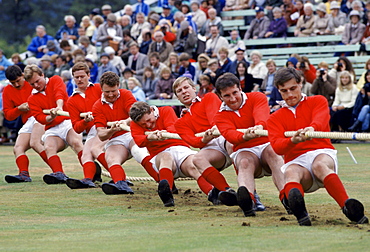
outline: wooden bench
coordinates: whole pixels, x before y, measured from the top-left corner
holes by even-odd
[[[277,38],[255,39],[244,40],[245,45],[248,46],[258,46],[269,45],[290,44],[294,44],[315,43],[336,42],[340,42],[342,39],[341,35],[322,35],[322,36],[300,37],[295,37]]]

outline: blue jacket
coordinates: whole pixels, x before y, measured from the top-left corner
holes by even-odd
[[[183,75],[184,73],[188,71],[191,75],[192,76],[192,80],[194,80],[195,75],[196,71],[195,67],[190,63],[188,67],[186,68],[185,68],[182,66],[180,67],[179,72],[179,76]]]
[[[27,48],[27,50],[33,52],[36,56],[36,58],[40,58],[45,54],[41,51],[40,53],[38,50],[39,47],[42,46],[46,46],[48,41],[51,40],[53,41],[55,39],[51,36],[46,34],[41,38],[37,36],[32,39],[31,42]]]
[[[287,35],[287,23],[285,18],[283,17],[281,18],[272,20],[268,28],[267,32],[273,32],[273,34],[269,37],[271,38],[286,37]]]
[[[79,24],[78,26],[76,22],[74,26],[74,27],[70,29],[70,28],[67,27],[67,25],[64,25],[60,27],[55,36],[55,39],[59,40],[63,37],[62,36],[63,33],[67,33],[68,35],[72,35],[76,36],[77,40],[79,37],[78,32]]]
[[[5,80],[7,79],[5,75],[5,70],[10,66],[14,64],[10,61],[3,55],[1,59],[0,57],[0,66],[4,66],[4,70],[0,71],[0,82],[1,80]]]
[[[149,5],[144,2],[144,0],[142,0],[142,2],[141,3],[137,3],[136,7],[134,11],[137,14],[141,12],[142,14],[143,12],[145,16],[148,16],[149,12]]]
[[[137,101],[146,101],[145,97],[145,93],[144,92],[140,87],[137,86],[135,87],[131,90],[130,90]]]
[[[228,58],[227,59],[221,68],[220,66],[219,68],[221,72],[221,74],[228,72],[230,72],[230,68],[233,62]]]
[[[120,76],[120,74],[117,68],[118,67],[116,67],[110,62],[109,61],[107,65],[102,65],[98,67],[98,73],[97,80],[100,80],[100,78],[102,75],[102,74],[106,72],[111,71],[115,73],[119,76]]]
[[[99,79],[97,78],[98,76],[98,65],[95,63],[92,64],[94,65],[93,68],[90,69],[90,81],[93,83],[99,83]]]

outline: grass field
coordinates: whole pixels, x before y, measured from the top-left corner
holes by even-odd
[[[0,146],[0,251],[350,251],[370,251],[370,225],[362,225],[350,224],[333,199],[323,189],[305,196],[307,207],[313,221],[313,227],[299,227],[294,216],[287,215],[278,199],[278,193],[269,177],[257,180],[257,189],[263,202],[267,207],[267,211],[257,213],[257,217],[245,218],[238,207],[213,206],[200,191],[194,181],[179,181],[175,183],[180,191],[175,197],[176,207],[164,208],[156,192],[156,184],[152,182],[135,182],[133,195],[105,195],[100,188],[93,189],[71,190],[65,185],[46,185],[42,180],[42,176],[51,171],[33,151],[29,151],[31,169],[32,183],[8,184],[2,178],[7,174],[17,174],[11,146]],[[369,144],[338,144],[339,174],[350,196],[361,200],[370,216],[370,157]],[[60,154],[68,177],[82,178],[82,171],[73,152],[69,148]],[[135,161],[130,160],[124,166],[128,176],[147,176],[142,168]],[[228,168],[224,173],[231,185],[236,188],[234,169]],[[347,151],[346,146],[350,147],[359,163],[354,164]],[[107,183],[110,178],[103,178]]]

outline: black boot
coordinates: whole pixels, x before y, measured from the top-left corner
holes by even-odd
[[[360,132],[361,130],[362,122],[358,120],[356,120],[354,124],[348,128],[348,131],[355,132]]]

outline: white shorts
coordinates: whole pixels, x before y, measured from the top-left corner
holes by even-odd
[[[129,132],[126,133],[118,136],[111,139],[107,142],[105,146],[105,150],[107,150],[110,146],[117,145],[122,145],[128,150],[130,150],[130,143],[133,139],[131,133]]]
[[[224,165],[220,170],[223,170],[230,166],[233,162],[233,161],[227,151],[226,146],[227,141],[226,140],[223,136],[220,136],[216,138],[211,140],[206,146],[201,149],[204,150],[208,149],[215,150],[216,150],[220,152],[225,156],[226,160],[226,161]]]
[[[89,132],[86,137],[85,143],[89,140],[95,137],[96,135],[97,137],[97,132],[96,127],[95,125],[91,127]]]
[[[25,123],[19,131],[18,134],[27,133],[32,133],[33,127],[35,123],[38,123],[34,117],[32,116],[30,117],[29,117]]]
[[[67,141],[67,137],[69,130],[73,129],[72,125],[71,120],[64,120],[63,122],[45,131],[45,132],[41,138],[42,142],[45,142],[45,139],[50,136],[55,136],[59,137],[68,145]]]
[[[257,159],[261,159],[263,151],[266,150],[264,149],[270,145],[270,142],[263,144],[249,148],[243,148],[238,150],[230,155],[235,164],[236,164],[237,156],[238,156],[240,152],[250,152],[254,154],[259,158]],[[271,176],[271,172],[266,170],[262,168],[261,171],[262,172],[258,175],[255,175],[255,178],[261,178],[265,176]]]
[[[171,154],[175,163],[176,167],[176,171],[174,175],[174,179],[181,177],[187,177],[182,173],[181,168],[180,170],[181,165],[187,157],[191,155],[195,155],[197,152],[187,147],[183,146],[173,146],[164,150],[163,152],[167,152]],[[152,164],[154,169],[158,172],[159,172],[159,170],[156,166],[156,159],[157,155],[150,160]]]
[[[299,156],[293,160],[283,165],[281,168],[282,173],[285,173],[287,167],[293,164],[296,164],[301,166],[308,170],[311,174],[313,181],[312,187],[305,191],[306,192],[308,193],[313,192],[319,189],[324,187],[323,183],[317,180],[313,174],[312,169],[312,164],[314,160],[318,155],[322,154],[326,154],[332,158],[334,162],[334,172],[338,174],[338,171],[337,150],[329,149],[317,149],[319,150],[310,151],[306,153]]]

